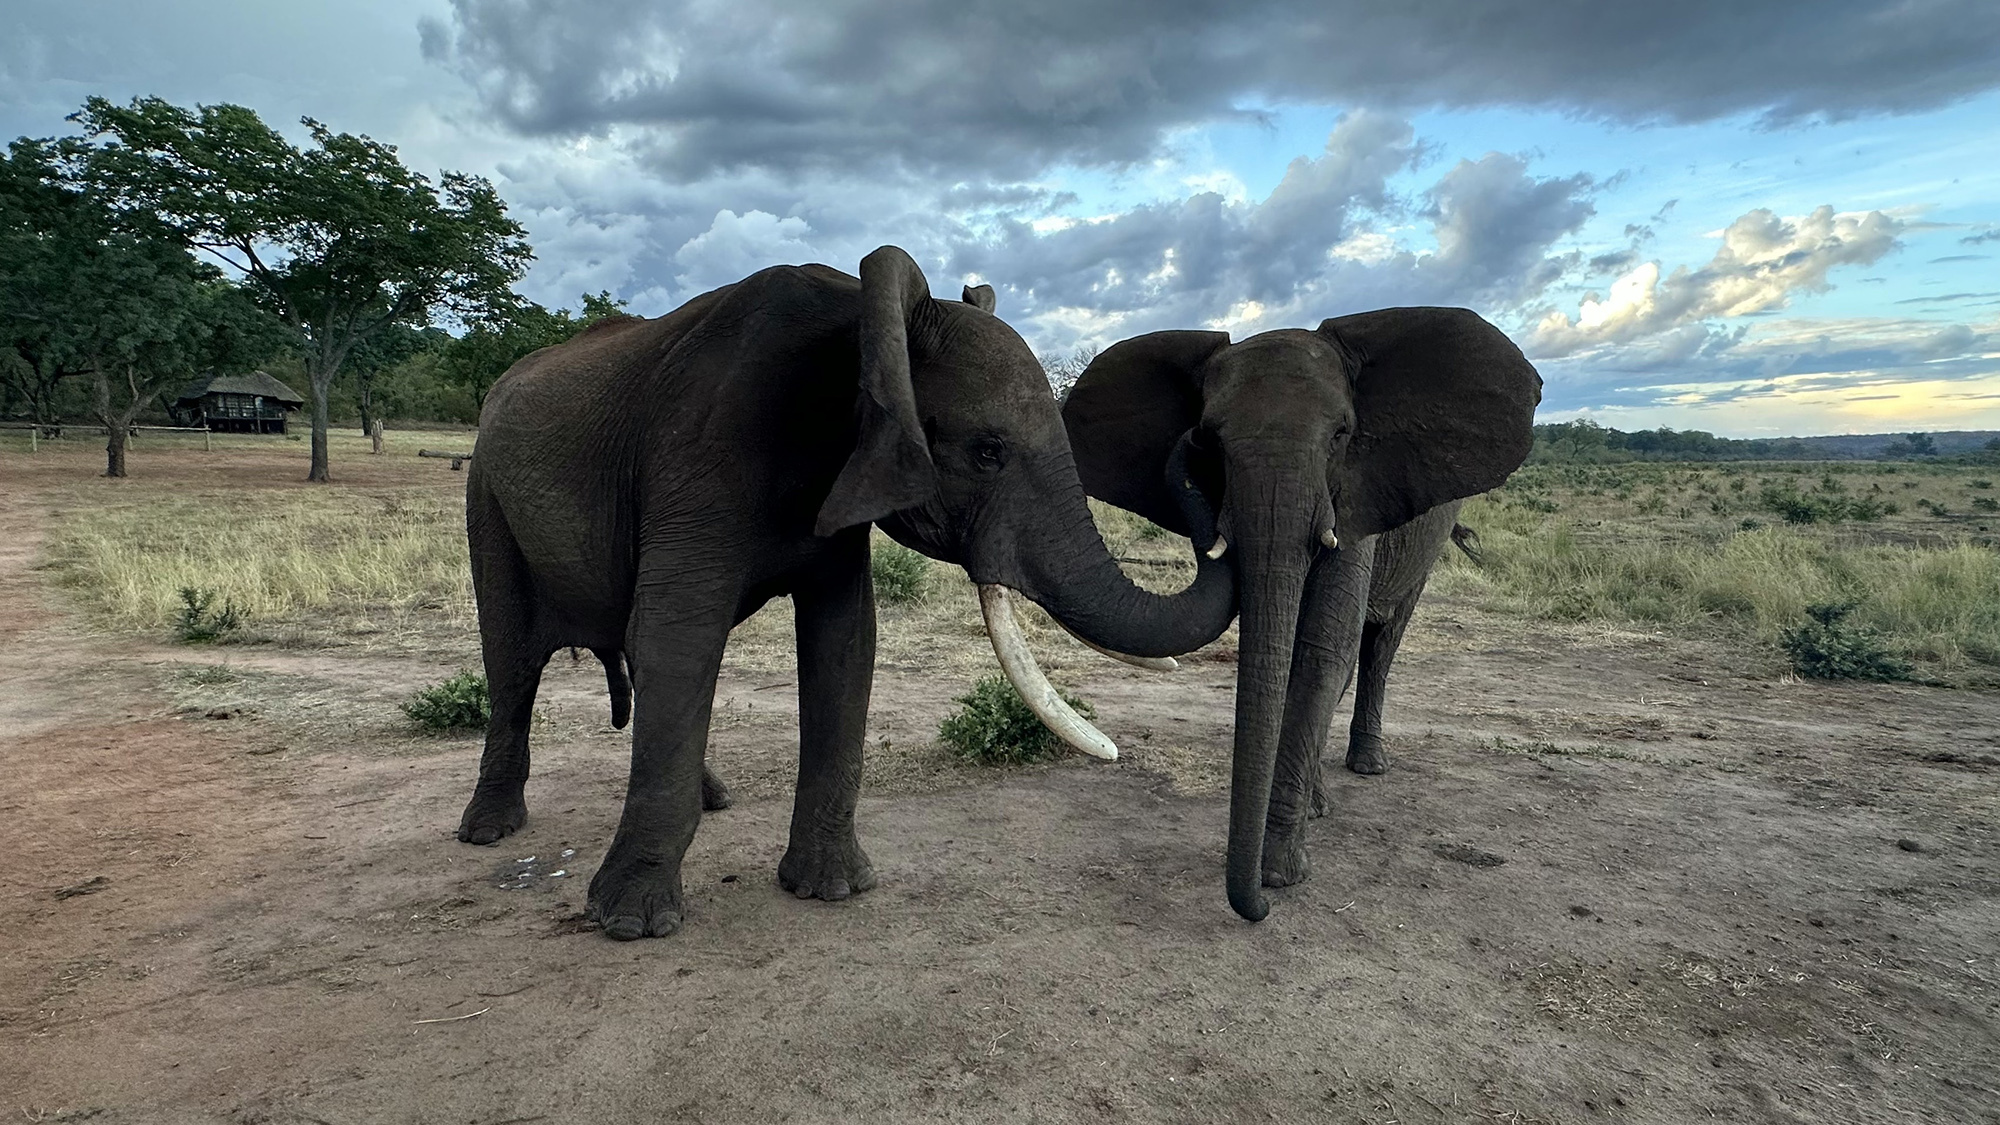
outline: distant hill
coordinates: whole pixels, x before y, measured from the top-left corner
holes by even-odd
[[[1536,425],[1533,461],[1606,462],[1638,460],[1890,460],[1971,457],[2000,461],[2000,431],[1954,431],[1810,436],[1761,439],[1732,439],[1697,430],[1676,431],[1670,428],[1627,432],[1582,421]]]

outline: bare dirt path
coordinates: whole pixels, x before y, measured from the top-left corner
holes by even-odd
[[[2000,1122],[2000,697],[1938,688],[1804,685],[1715,645],[1609,632],[1507,628],[1450,602],[1427,609],[1391,692],[1391,774],[1370,780],[1335,771],[1335,813],[1312,829],[1315,874],[1254,927],[1229,914],[1220,889],[1230,662],[1196,661],[1170,680],[1107,665],[1082,684],[1128,759],[985,775],[949,767],[887,778],[862,800],[861,829],[882,886],[841,905],[796,902],[773,885],[789,811],[790,677],[731,670],[722,686],[714,760],[744,799],[706,820],[688,860],[689,924],[673,939],[616,945],[575,917],[616,819],[625,772],[591,666],[552,668],[525,833],[486,850],[450,838],[476,759],[476,741],[388,739],[391,719],[363,720],[453,662],[349,651],[183,650],[82,632],[33,571],[53,481],[9,458],[0,470],[0,855],[0,1116],[31,1121],[308,1123],[649,1121]],[[878,675],[872,739],[922,743],[960,685],[894,669]],[[210,720],[166,662],[227,661],[247,678],[212,691],[310,697],[343,717],[314,724],[253,706]]]

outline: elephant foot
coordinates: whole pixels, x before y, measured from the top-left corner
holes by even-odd
[[[599,924],[605,936],[625,942],[644,937],[665,937],[677,931],[683,922],[682,885],[678,866],[638,861],[620,862],[614,844],[614,854],[607,859],[591,882],[585,915]]]
[[[702,784],[702,807],[704,811],[718,811],[730,808],[733,804],[733,796],[724,782],[704,765]]]
[[[1277,828],[1268,829],[1264,842],[1262,864],[1262,882],[1265,887],[1289,887],[1305,881],[1310,876],[1310,860],[1305,844],[1305,835],[1300,824],[1288,830]]]
[[[463,814],[456,836],[460,841],[478,845],[490,845],[524,827],[527,817],[522,783],[509,786],[477,789]]]
[[[1386,773],[1389,764],[1382,738],[1378,735],[1356,736],[1351,737],[1346,759],[1347,768],[1354,773],[1365,775],[1380,775]]]
[[[851,834],[841,841],[830,843],[792,844],[779,865],[777,876],[780,886],[802,899],[817,898],[827,901],[838,901],[876,886],[877,878],[869,859]]]

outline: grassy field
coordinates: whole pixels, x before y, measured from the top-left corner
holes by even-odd
[[[1987,682],[2000,673],[2000,508],[1991,468],[1900,463],[1660,464],[1601,466],[1533,465],[1516,474],[1503,488],[1469,503],[1461,520],[1480,532],[1486,552],[1483,567],[1453,556],[1440,569],[1433,591],[1474,600],[1489,609],[1546,620],[1610,622],[1741,637],[1745,642],[1770,646],[1814,604],[1853,602],[1854,621],[1880,634],[1889,650],[1915,660],[1928,675]]]
[[[1629,626],[1716,637],[1770,649],[1818,603],[1853,602],[1853,621],[1880,635],[1889,651],[1915,661],[1923,676],[1980,684],[2000,679],[2000,499],[1992,468],[1908,463],[1653,463],[1602,466],[1530,465],[1495,492],[1471,501],[1461,519],[1481,534],[1484,562],[1475,566],[1452,551],[1433,580],[1432,596],[1519,618]],[[109,500],[100,488],[79,494],[57,522],[47,553],[57,578],[106,629],[166,635],[180,610],[184,587],[209,593],[244,615],[243,637],[306,644],[384,632],[470,639],[473,616],[457,487],[463,478],[440,468],[423,484],[285,488],[250,499],[228,484],[151,481],[139,462]],[[883,663],[973,675],[988,662],[973,591],[957,569],[932,564],[923,597],[881,607]],[[1191,576],[1186,543],[1126,513],[1099,507],[1099,528],[1134,578],[1157,589],[1176,589]],[[781,599],[740,627],[730,659],[752,667],[788,668],[793,655],[789,607]],[[1053,671],[1097,659],[1032,609],[1023,624]],[[407,458],[418,445],[466,445],[470,435],[392,433],[392,452]],[[336,434],[336,471],[365,457],[358,435]],[[199,447],[199,436],[142,438],[150,448]],[[282,450],[288,438],[247,439]]]

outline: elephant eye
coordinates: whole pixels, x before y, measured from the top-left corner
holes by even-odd
[[[1005,443],[998,438],[989,436],[975,439],[970,448],[975,462],[981,469],[989,471],[997,470],[1004,466],[1006,455]]]

